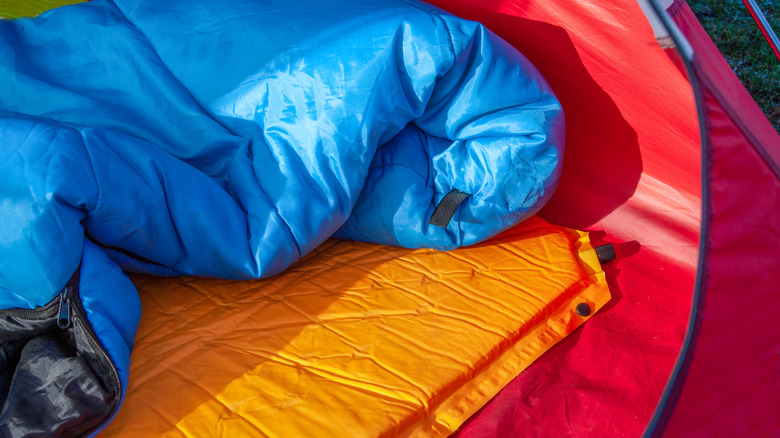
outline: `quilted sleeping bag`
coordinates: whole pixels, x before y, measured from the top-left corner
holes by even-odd
[[[0,346],[0,436],[81,436],[98,432],[116,413],[127,388],[130,353],[140,317],[139,295],[125,272],[256,280],[279,273],[332,237],[407,247],[447,250],[479,242],[521,222],[537,212],[556,188],[562,160],[564,123],[560,105],[542,77],[521,54],[479,24],[454,17],[429,5],[405,0],[271,1],[189,2],[138,0],[99,0],[49,11],[35,19],[0,20]]]

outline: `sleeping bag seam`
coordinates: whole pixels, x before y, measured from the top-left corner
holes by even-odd
[[[388,163],[380,165],[370,167],[370,170],[377,169],[382,169],[394,166],[405,168],[409,170],[418,176],[426,182],[426,186],[435,190],[436,189],[427,184],[427,179],[419,172],[415,169],[410,166],[406,165],[402,163]]]
[[[76,129],[78,132],[80,137],[87,157],[89,161],[90,167],[92,171],[92,176],[95,182],[96,192],[96,199],[95,204],[92,210],[94,211],[98,211],[102,203],[102,195],[103,191],[100,185],[98,180],[96,167],[94,163],[94,160],[87,146],[87,142],[84,134],[83,129]]]
[[[452,32],[443,16],[439,14],[434,14],[433,12],[426,10],[425,12],[432,16],[435,19],[441,22],[447,32],[448,38],[449,48],[452,56],[453,62],[449,69],[452,69],[456,65],[457,61],[457,53],[455,48],[455,44]]]
[[[300,244],[298,242],[292,229],[285,218],[284,218],[276,205],[261,184],[254,167],[253,161],[250,158],[249,165],[252,171],[251,173],[258,188],[268,202],[268,203],[273,209],[273,211],[280,220],[289,234],[291,239],[295,246],[298,253],[296,259],[300,259],[303,255]],[[247,211],[246,222],[250,232],[249,216]],[[249,147],[247,147],[247,153],[251,153]],[[250,252],[253,252],[251,247],[250,243]]]
[[[398,0],[407,5],[425,13],[436,20],[440,21],[446,30],[448,35],[448,39],[450,51],[453,57],[453,66],[454,64],[454,60],[457,59],[457,53],[456,51],[452,33],[444,18],[441,14],[442,10],[426,3],[423,5],[430,6],[427,8],[422,5],[424,4],[414,3],[407,0]]]

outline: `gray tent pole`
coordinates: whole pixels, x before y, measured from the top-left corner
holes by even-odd
[[[755,0],[743,0],[743,2],[747,8],[774,52],[776,57],[780,60],[780,41]]]

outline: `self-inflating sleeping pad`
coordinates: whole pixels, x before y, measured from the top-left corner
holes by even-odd
[[[481,242],[526,220],[542,207],[556,187],[562,163],[564,123],[560,104],[538,71],[512,47],[476,22],[462,20],[423,3],[398,0],[318,2],[200,2],[100,0],[49,11],[36,19],[0,20],[0,206],[0,406],[0,433],[13,436],[84,435],[100,430],[116,413],[128,386],[129,358],[142,310],[137,290],[124,272],[247,280],[274,276],[312,252],[330,237],[411,248],[452,249]],[[359,264],[359,257],[345,254],[343,261],[318,253],[329,261],[317,268],[302,262],[295,273],[262,284],[264,300],[277,301],[314,322],[319,322],[305,297],[313,287],[338,297],[356,309],[323,313],[335,321],[375,317],[390,319],[393,312],[438,315],[444,318],[386,330],[410,343],[430,335],[420,328],[463,318],[476,328],[496,318],[487,314],[470,321],[469,305],[449,312],[425,293],[427,280],[445,285],[492,272],[489,265],[464,264],[452,276],[436,269],[409,285],[389,274],[358,286],[368,301],[358,304],[336,278],[320,284],[316,273],[340,264]],[[518,326],[489,329],[496,337],[473,353],[466,376],[476,376],[520,341],[536,343],[522,362],[526,363],[578,324],[562,322],[552,337],[543,334],[549,317],[563,313],[573,319],[572,301],[593,284],[597,268],[577,262],[581,251],[558,231],[563,254],[552,257],[551,242],[543,243],[527,263],[563,273],[547,292],[529,289],[532,296],[548,293]],[[433,414],[465,378],[443,378],[445,389],[428,390],[428,383],[417,383],[413,370],[386,371],[416,389],[393,389],[393,383],[368,382],[358,389],[399,405],[421,406],[392,427],[433,419],[449,431],[466,418],[449,422]],[[338,363],[318,367],[314,359],[274,347],[286,367],[303,362],[351,388]],[[297,323],[274,325],[275,314],[245,316],[262,319],[253,336],[276,340]],[[396,310],[381,308],[382,283],[405,292],[410,303]],[[505,317],[520,309],[487,292],[504,281],[475,292]],[[404,250],[378,250],[393,257],[372,259],[417,271],[416,262],[400,257]],[[368,363],[379,344],[346,342]],[[302,398],[295,396],[265,408],[280,410]],[[268,348],[256,343],[250,354],[266,358]],[[448,355],[448,347],[432,345],[431,356]],[[588,299],[591,307],[604,304],[602,294]],[[521,337],[535,329],[544,340]],[[346,243],[339,247],[365,252],[366,248]],[[435,251],[420,253],[432,258],[449,256]],[[567,269],[548,262],[564,260],[570,258]],[[472,413],[480,404],[472,401],[463,412]],[[501,388],[494,383],[479,400]],[[338,349],[329,360],[350,355]]]
[[[241,282],[192,278],[137,277],[144,310],[135,345],[126,402],[114,421],[100,435],[110,437],[250,437],[261,436],[298,437],[447,436],[538,357],[580,325],[608,301],[610,295],[595,252],[585,235],[534,217],[489,242],[444,253],[427,249],[409,249],[331,239],[281,275],[262,280]]]

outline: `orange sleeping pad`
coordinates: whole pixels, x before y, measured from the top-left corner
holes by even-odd
[[[447,436],[536,358],[587,320],[575,308],[584,302],[594,313],[611,298],[596,255],[587,234],[552,225],[537,216],[491,241],[455,251],[413,250],[331,239],[285,273],[266,280],[238,282],[200,278],[136,278],[144,310],[133,354],[127,398],[117,417],[100,436],[229,436],[319,436]]]

